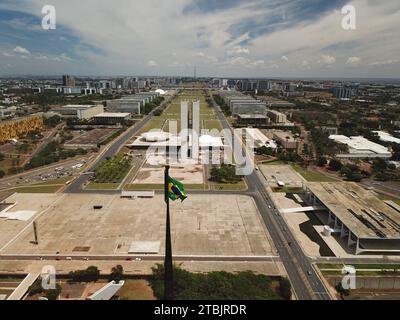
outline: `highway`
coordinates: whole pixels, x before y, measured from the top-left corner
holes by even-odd
[[[298,299],[303,300],[332,300],[321,280],[315,271],[308,257],[305,255],[283,219],[274,205],[261,179],[255,170],[252,174],[245,177],[246,182],[249,188],[249,191],[253,193],[257,206],[284,265]],[[212,99],[217,116],[225,129],[233,130],[219,106]]]

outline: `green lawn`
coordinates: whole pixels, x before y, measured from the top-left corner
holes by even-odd
[[[400,269],[400,264],[350,264],[353,266],[357,269],[375,269],[379,270],[386,269],[384,270],[391,269]],[[336,269],[340,270],[342,269],[344,265],[343,264],[339,264],[319,263],[321,264],[317,264],[318,268],[323,269]]]
[[[58,191],[62,186],[60,185],[48,185],[46,186],[34,186],[18,187],[10,189],[4,190],[0,190],[3,191],[9,191],[19,193],[54,193]]]
[[[261,163],[264,165],[286,165],[288,164],[280,160],[271,160],[273,161],[267,161]]]
[[[337,182],[338,180],[322,174],[318,172],[305,169],[297,165],[292,165],[293,169],[303,176],[303,178],[309,182]]]
[[[272,188],[273,192],[278,193],[288,193],[288,194],[292,193],[296,194],[305,192],[304,191],[303,188],[285,187],[283,188]]]
[[[212,189],[214,190],[225,191],[238,191],[245,190],[247,189],[247,185],[246,184],[243,180],[237,183],[215,183],[210,184]]]
[[[385,200],[388,201],[392,201],[397,204],[400,205],[400,199],[398,198],[394,198],[396,197],[389,196],[385,194],[378,193],[378,198],[385,201]]]
[[[118,188],[119,184],[120,183],[91,183],[87,185],[85,189],[88,190],[115,190]]]

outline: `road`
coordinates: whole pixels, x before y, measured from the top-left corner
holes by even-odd
[[[305,255],[283,219],[280,215],[278,210],[274,208],[274,205],[261,179],[255,170],[251,175],[245,177],[246,182],[249,187],[249,191],[253,193],[258,208],[272,239],[279,253],[298,299],[303,300],[310,300],[314,299],[321,300],[332,300],[321,280],[315,271],[308,257]],[[218,105],[212,100],[218,117],[224,128],[232,131],[232,128]]]

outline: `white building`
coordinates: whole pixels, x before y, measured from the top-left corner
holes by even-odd
[[[260,130],[259,129],[247,128],[246,133],[253,139],[255,148],[260,148],[264,146],[271,149],[276,150],[278,147],[276,143],[276,142],[271,139],[270,139]]]
[[[388,133],[383,131],[376,131],[372,132],[375,133],[379,136],[380,140],[384,142],[388,142],[393,143],[400,144],[400,139],[395,137]]]
[[[349,153],[339,154],[336,156],[339,158],[349,158],[347,159],[356,158],[386,158],[391,158],[392,155],[388,148],[378,144],[370,141],[361,136],[352,137],[348,137],[341,135],[332,135],[328,138],[336,142],[347,145],[349,149]]]

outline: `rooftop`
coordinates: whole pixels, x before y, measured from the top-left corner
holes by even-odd
[[[349,137],[341,135],[332,135],[328,138],[339,143],[345,144],[349,146],[349,150],[351,154],[363,153],[386,154],[391,156],[390,151],[385,147],[376,143],[370,141],[361,136]]]
[[[363,188],[355,183],[336,183],[308,183],[307,186],[310,191],[338,218],[359,238],[378,239],[386,238],[389,239],[400,239],[400,212],[391,207],[377,197],[374,193]]]
[[[125,118],[130,116],[130,113],[102,113],[97,115],[96,114],[95,118],[107,118],[105,117],[112,118]]]

